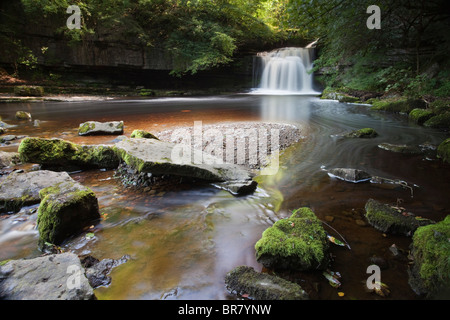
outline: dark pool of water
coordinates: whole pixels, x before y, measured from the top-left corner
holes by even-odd
[[[104,121],[124,119],[126,136],[136,128],[156,132],[179,126],[192,126],[195,120],[206,124],[227,121],[280,121],[302,125],[308,133],[303,140],[282,153],[278,174],[258,177],[259,186],[254,195],[237,198],[210,185],[191,186],[170,190],[163,190],[150,194],[124,186],[114,177],[114,170],[105,171],[97,170],[74,173],[73,178],[90,187],[97,194],[103,219],[95,228],[93,238],[87,239],[83,234],[65,243],[64,248],[80,254],[90,254],[98,258],[119,258],[127,253],[131,260],[113,270],[111,286],[95,289],[98,299],[235,299],[224,287],[224,275],[236,266],[247,265],[261,271],[262,267],[254,258],[254,245],[266,228],[298,207],[309,205],[321,220],[330,221],[325,228],[330,234],[343,236],[352,249],[332,246],[333,261],[330,269],[342,273],[342,286],[338,289],[332,288],[320,273],[292,273],[283,275],[304,286],[314,299],[379,299],[375,294],[366,292],[367,268],[373,255],[387,260],[387,268],[382,270],[381,278],[391,289],[390,299],[418,299],[407,283],[408,260],[393,257],[389,247],[394,244],[407,253],[411,239],[407,237],[386,235],[363,223],[364,204],[370,198],[392,204],[399,203],[414,214],[437,220],[443,219],[449,212],[449,166],[432,158],[394,154],[376,147],[379,143],[438,144],[446,137],[444,133],[412,124],[403,116],[370,111],[367,106],[346,104],[303,96],[278,96],[235,95],[215,97],[120,100],[68,103],[3,104],[0,114],[5,122],[18,125],[9,134],[62,138],[79,143],[111,143],[115,137],[78,137],[77,130],[79,123],[90,120]],[[37,234],[34,228],[36,214],[25,213],[0,219],[0,259],[31,257],[41,254],[36,250]],[[330,178],[324,168],[351,167],[390,179],[400,179],[416,185],[411,195],[411,189],[389,189],[373,184],[353,184]],[[365,127],[373,127],[380,135],[373,139],[339,139],[336,135]],[[13,120],[16,110],[26,110],[42,122],[39,127]],[[0,148],[9,151],[17,150],[17,143]],[[337,291],[346,293],[340,298]]]

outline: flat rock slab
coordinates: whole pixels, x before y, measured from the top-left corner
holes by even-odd
[[[298,284],[288,281],[277,276],[256,272],[253,268],[245,266],[239,266],[228,273],[225,278],[225,283],[229,291],[230,291],[239,295],[245,295],[252,299],[259,300],[305,300],[309,299],[308,295]]]
[[[181,176],[208,181],[221,182],[233,182],[230,186],[235,192],[242,189],[236,184],[242,184],[243,189],[248,193],[249,188],[255,189],[257,184],[249,182],[253,179],[250,171],[240,166],[232,164],[221,163],[221,160],[199,150],[188,148],[184,145],[161,141],[154,139],[133,138],[124,140],[119,142],[115,145],[115,149],[120,158],[130,167],[140,173],[150,173],[158,175],[166,175]]]
[[[84,274],[84,270],[77,255],[70,253],[63,253],[61,254],[49,255],[32,259],[12,260],[0,267],[0,299],[11,300],[87,300],[96,299],[93,290]]]
[[[13,172],[0,182],[0,212],[17,212],[24,206],[40,203],[39,191],[43,189],[64,182],[73,182],[74,180],[65,172],[57,172],[43,170],[24,173]]]
[[[89,121],[84,123],[80,124],[78,132],[79,136],[94,135],[118,135],[123,134],[124,125],[123,121],[99,122],[95,121]]]

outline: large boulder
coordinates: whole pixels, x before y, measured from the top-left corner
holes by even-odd
[[[123,121],[100,122],[94,121],[89,121],[79,125],[78,133],[80,136],[93,135],[118,135],[123,134],[124,125]]]
[[[290,269],[299,271],[308,270],[325,269],[329,263],[327,234],[323,228],[321,221],[317,218],[312,210],[306,207],[295,210],[289,218],[279,220],[263,232],[262,237],[255,245],[256,255],[257,261],[266,267],[272,269]]]
[[[0,212],[17,212],[24,206],[36,204],[40,202],[39,192],[43,189],[64,182],[73,182],[73,179],[65,172],[56,172],[44,170],[39,171],[27,172],[27,173],[15,171],[10,174],[0,182]]]
[[[426,296],[427,298],[440,299],[450,299],[450,264],[449,260],[450,254],[450,215],[443,220],[435,224],[419,227],[415,232],[412,239],[411,252],[414,262],[409,271],[409,283],[412,288],[417,294]]]
[[[114,148],[117,154],[127,165],[138,173],[151,173],[157,175],[165,175],[185,177],[214,182],[234,182],[231,186],[233,190],[242,190],[246,192],[253,192],[256,188],[256,182],[252,182],[252,175],[248,170],[240,166],[232,164],[223,164],[220,160],[208,154],[196,149],[193,150],[189,149],[193,157],[186,158],[178,157],[179,153],[185,146],[153,139],[135,138],[119,141]],[[198,164],[190,160],[192,159],[201,159]],[[244,188],[238,188],[240,183]],[[223,185],[222,188],[227,188],[227,185]]]
[[[369,199],[366,203],[365,208],[365,216],[369,223],[378,230],[384,233],[398,234],[411,236],[418,227],[434,223],[432,220],[415,216],[403,211],[398,208],[381,203],[373,199]]]
[[[0,267],[0,299],[11,300],[89,300],[96,299],[93,290],[84,274],[84,270],[81,265],[79,258],[74,253],[61,253],[63,254],[48,255],[31,259],[12,260],[1,266]]]
[[[68,169],[75,168],[116,168],[119,164],[119,159],[111,146],[105,145],[80,145],[60,139],[49,139],[30,137],[23,139],[18,149],[20,155],[20,159],[25,163],[38,163],[50,168]]]
[[[50,187],[40,190],[39,194],[41,201],[39,206],[37,222],[39,233],[39,246],[44,247],[45,243],[60,244],[67,238],[80,232],[85,228],[96,222],[100,217],[98,203],[95,193],[90,189],[74,181],[66,181],[59,183],[55,183]]]
[[[305,300],[309,299],[307,293],[297,284],[286,280],[274,275],[270,275],[266,273],[258,273],[253,268],[245,266],[239,266],[228,273],[225,278],[225,284],[230,292],[240,295],[247,295],[249,298],[257,300]]]

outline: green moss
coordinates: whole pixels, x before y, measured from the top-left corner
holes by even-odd
[[[413,109],[409,114],[409,119],[419,124],[422,124],[429,119],[434,115],[432,111],[431,110],[421,109],[415,108],[417,109]]]
[[[440,158],[445,162],[450,163],[450,138],[449,138],[445,140],[438,146],[437,153],[438,158]]]
[[[429,105],[429,106],[436,115],[442,114],[448,112],[450,112],[450,100],[438,99],[434,101]]]
[[[31,120],[32,118],[30,113],[23,111],[17,111],[15,115],[16,119],[21,120]]]
[[[8,263],[8,262],[12,260],[13,259],[6,259],[8,260],[4,260],[0,261],[0,267],[3,266]]]
[[[424,126],[434,128],[450,128],[450,112],[446,112],[432,117],[428,120],[424,122]]]
[[[378,136],[378,133],[372,128],[361,128],[363,129],[356,130],[344,135],[345,137],[350,138],[373,138]]]
[[[83,124],[82,124],[79,129],[78,132],[80,134],[84,134],[95,129],[95,123],[91,122],[87,122]]]
[[[450,284],[450,216],[448,216],[442,221],[435,224],[421,227],[417,229],[413,236],[412,251],[418,273],[423,283],[422,284],[428,292],[435,292],[442,288],[449,288]]]
[[[279,268],[294,268],[306,270],[312,268],[323,267],[326,263],[326,252],[328,245],[325,232],[320,221],[309,208],[302,208],[293,212],[290,218],[278,220],[274,225],[263,232],[262,237],[255,245],[256,253],[256,259],[268,267]]]
[[[397,113],[407,113],[411,112],[414,108],[425,108],[425,103],[421,100],[412,100],[404,98],[394,98],[390,99],[386,99],[374,101],[372,105],[371,110],[376,110],[387,111]]]
[[[130,137],[133,138],[140,138],[155,139],[160,140],[157,137],[150,133],[146,131],[142,130],[134,130],[131,135]]]

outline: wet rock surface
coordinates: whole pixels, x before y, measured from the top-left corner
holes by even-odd
[[[130,259],[130,256],[126,255],[118,259],[107,259],[99,260],[96,258],[89,255],[81,258],[81,264],[85,269],[85,273],[89,283],[94,289],[101,286],[107,286],[111,283],[112,279],[109,275],[112,269],[126,262]]]
[[[93,289],[90,285],[84,273],[78,256],[72,253],[62,253],[30,259],[12,260],[1,266],[0,267],[0,298],[7,300],[90,300],[95,299]]]
[[[245,266],[239,266],[228,273],[225,278],[225,284],[230,292],[256,300],[305,300],[309,299],[308,295],[299,285],[276,276],[265,273],[258,273],[253,268]]]
[[[79,136],[96,135],[119,135],[123,134],[124,126],[123,121],[100,122],[94,121],[89,121],[80,124],[78,132]]]

